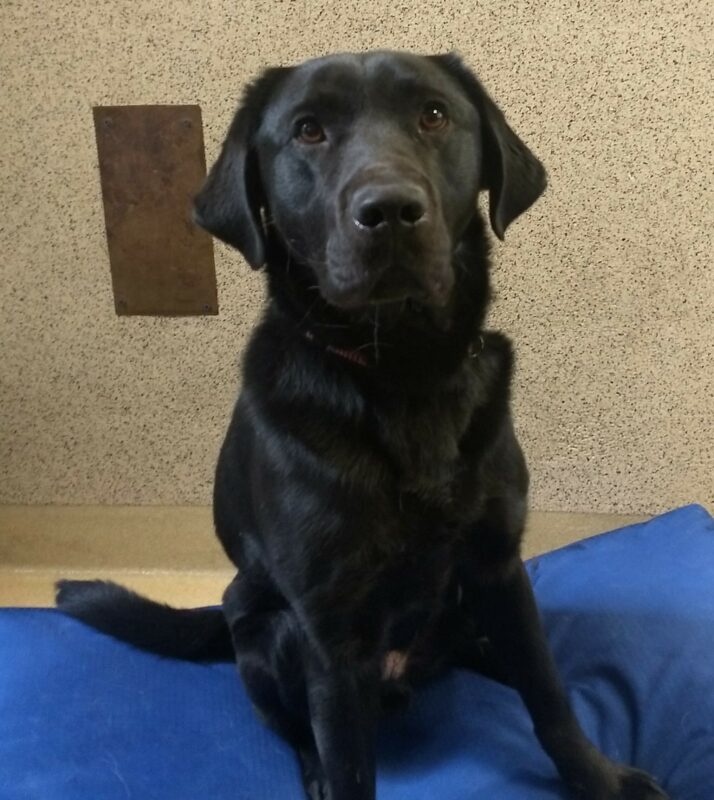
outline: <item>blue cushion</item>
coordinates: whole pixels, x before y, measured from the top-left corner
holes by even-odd
[[[51,610],[10,610],[0,611],[0,799],[14,800],[303,800],[296,763],[289,749],[257,721],[232,665],[198,665],[163,659],[133,650]],[[714,521],[702,507],[689,506],[635,526],[584,541],[531,561],[529,568],[551,643],[579,718],[591,739],[613,758],[642,767],[657,776],[675,800],[712,800],[714,796]],[[565,797],[552,766],[537,745],[527,716],[515,692],[476,675],[454,671],[420,691],[409,711],[385,720],[379,733],[379,800],[552,800]]]

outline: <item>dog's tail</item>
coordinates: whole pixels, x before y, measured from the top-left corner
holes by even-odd
[[[56,603],[60,611],[104,633],[141,649],[167,657],[195,661],[213,662],[233,660],[234,653],[228,627],[221,610],[212,608],[176,609],[143,597],[130,590],[111,582],[96,580],[86,581],[62,580],[57,583]]]

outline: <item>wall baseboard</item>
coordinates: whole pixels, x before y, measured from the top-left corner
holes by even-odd
[[[62,577],[83,579],[96,578],[119,581],[157,600],[188,606],[218,604],[223,590],[235,572],[214,535],[211,508],[202,506],[0,506],[0,606],[52,605],[54,581]],[[598,533],[643,520],[644,516],[534,511],[529,515],[524,546],[524,557],[530,557]]]

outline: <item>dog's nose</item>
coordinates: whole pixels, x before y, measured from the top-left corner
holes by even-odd
[[[395,184],[384,186],[368,186],[356,191],[352,199],[351,208],[352,218],[357,227],[366,231],[373,231],[390,227],[408,228],[415,225],[425,217],[428,199],[425,191],[416,184]]]

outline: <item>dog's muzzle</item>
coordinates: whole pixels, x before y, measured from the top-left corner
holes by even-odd
[[[409,298],[431,305],[440,306],[446,304],[452,288],[454,279],[450,264],[448,237],[437,202],[425,179],[408,171],[375,167],[356,172],[339,193],[337,225],[328,257],[327,293],[335,304],[346,307],[397,301]]]

